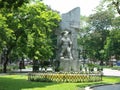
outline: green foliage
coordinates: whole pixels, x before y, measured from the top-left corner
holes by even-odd
[[[8,49],[8,54],[9,58],[12,57],[17,57],[17,58],[25,56],[31,58],[31,59],[48,60],[53,54],[53,45],[51,36],[52,36],[58,26],[60,21],[60,17],[58,13],[52,10],[39,1],[39,2],[24,4],[22,6],[17,9],[9,10],[5,8],[2,8],[0,12],[0,42],[2,43],[0,46],[0,51],[6,45]]]
[[[111,56],[112,55],[116,55],[117,59],[119,57],[118,52],[119,54],[119,30],[120,32],[119,27],[119,17],[115,17],[113,12],[111,11],[113,10],[100,10],[102,11],[97,11],[96,13],[89,16],[88,19],[86,16],[86,22],[87,26],[82,26],[85,28],[81,28],[84,30],[82,30],[80,35],[81,35],[78,40],[79,40],[78,42],[81,48],[82,47],[84,51],[85,49],[85,53],[88,59],[89,57],[92,60],[100,60],[102,62],[106,60],[109,60]]]
[[[120,4],[120,0],[101,0],[100,4],[97,6],[96,11],[99,12],[109,10],[109,11],[112,10],[112,14],[113,12],[116,16],[117,15],[119,14],[120,16],[120,10],[119,6]]]
[[[119,48],[120,44],[120,30],[119,29],[117,30],[116,28],[115,30],[111,30],[110,32],[110,36],[108,37],[107,37],[105,46],[104,47],[106,56],[110,57],[111,56],[115,55],[116,57],[116,59],[120,59],[120,54],[119,56],[120,50],[120,46]]]
[[[27,3],[31,0],[0,0],[0,8],[1,8],[14,9],[20,7],[25,3]]]
[[[119,26],[120,22],[120,17],[118,16],[119,17],[115,17],[112,22],[112,25],[114,29],[120,29],[120,24]]]
[[[89,16],[89,22],[92,26],[90,27],[94,30],[109,30],[110,26],[111,28],[112,19],[114,16],[112,12],[108,11],[100,11],[102,12],[97,12],[97,13]]]
[[[27,12],[28,17],[26,18],[28,18],[26,24],[28,24],[26,28],[27,30],[28,38],[29,36],[27,46],[29,47],[28,51],[30,52],[28,56],[30,57],[34,57],[33,56],[40,58],[38,59],[47,59],[51,57],[53,53],[51,51],[52,49],[51,44],[52,42],[50,37],[52,32],[52,29],[56,28],[58,25],[60,19],[58,14],[57,13],[52,11],[53,10],[46,9],[48,8],[41,3],[35,3],[37,4],[33,4],[27,7],[28,8]],[[20,9],[24,11],[26,9]],[[37,53],[40,53],[38,54],[36,54],[36,53],[37,50]]]
[[[116,11],[120,16],[120,9],[119,4],[120,6],[120,0],[102,0],[101,3],[101,5],[100,5],[102,9],[107,9],[105,8],[110,9],[113,9],[115,13]],[[102,8],[102,6],[103,6],[103,7]],[[107,7],[105,7],[105,6],[106,6]]]

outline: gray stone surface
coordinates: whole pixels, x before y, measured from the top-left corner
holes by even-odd
[[[79,72],[80,70],[80,62],[78,60],[68,59],[61,59],[60,62],[60,70],[66,72],[74,71],[75,72]]]
[[[77,49],[78,49],[77,41],[77,37],[78,31],[80,28],[80,8],[78,7],[76,8],[75,8],[67,13],[63,14],[62,15],[62,19],[61,23],[60,27],[61,25],[61,30],[67,30],[71,32],[71,36],[70,36],[73,43],[72,52],[74,60],[78,60],[78,53]]]
[[[62,17],[61,25],[61,29],[64,30],[66,29],[71,30],[71,28],[78,29],[80,28],[80,9],[81,8],[77,7],[67,13],[63,14],[62,14],[61,18]]]
[[[94,90],[120,90],[120,84],[115,84],[113,85],[106,85],[98,87],[95,87]]]
[[[80,70],[80,66],[81,62],[77,60],[72,60],[71,63],[71,67],[74,72],[79,72]]]
[[[120,84],[112,84],[110,85],[105,85],[97,86],[90,88],[88,87],[84,89],[86,90],[120,90]]]
[[[70,63],[71,65],[71,60],[69,59],[61,59],[60,62],[60,68],[59,66],[60,70],[61,71],[62,71],[66,72],[71,71],[71,67]]]
[[[76,8],[75,8],[67,13],[63,14],[62,13],[61,19],[62,17],[62,20],[60,24],[60,30],[57,31],[58,41],[57,40],[58,46],[58,48],[60,48],[59,43],[60,37],[61,39],[61,34],[62,32],[67,30],[68,31],[72,33],[69,35],[69,36],[73,43],[72,48],[72,55],[74,60],[78,60],[78,52],[77,37],[78,31],[80,28],[80,8],[78,7]]]

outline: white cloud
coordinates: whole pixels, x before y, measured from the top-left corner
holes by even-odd
[[[83,15],[87,15],[91,14],[93,9],[98,5],[100,0],[43,0],[44,3],[48,5],[53,9],[59,11],[61,13],[65,13],[76,7],[80,7],[81,9],[81,14]]]

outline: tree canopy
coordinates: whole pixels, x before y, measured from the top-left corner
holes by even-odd
[[[5,45],[8,49],[7,54],[7,58],[8,56],[10,60],[10,57],[21,57],[25,55],[26,56],[32,59],[37,60],[46,60],[50,58],[53,54],[53,48],[51,35],[55,32],[55,30],[58,26],[60,21],[60,17],[58,13],[52,10],[48,7],[39,1],[40,2],[31,3],[22,5],[22,6],[17,9],[9,10],[5,8],[2,8],[0,12],[1,12],[0,17],[0,24],[1,22],[0,29],[0,40],[2,44],[0,46],[1,51],[2,49]]]
[[[78,40],[80,47],[84,48],[83,49],[82,53],[81,53],[82,55],[84,51],[86,55],[86,56],[89,60],[100,61],[102,65],[104,61],[107,61],[111,59],[111,56],[115,56],[115,57],[118,61],[120,58],[119,46],[120,42],[119,43],[120,38],[119,37],[120,29],[119,25],[120,21],[119,19],[120,17],[116,15],[113,8],[106,9],[102,8],[100,8],[102,4],[99,4],[101,5],[96,8],[96,12],[95,13],[90,15],[90,16],[82,18],[82,20],[86,21],[85,23],[81,23],[82,29],[79,31],[81,31],[80,34],[81,35]]]
[[[0,0],[0,8],[6,8],[11,9],[15,9],[22,6],[24,3],[27,3],[31,0]]]

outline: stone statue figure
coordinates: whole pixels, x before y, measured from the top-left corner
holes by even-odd
[[[70,32],[66,31],[65,31],[60,35],[62,36],[60,40],[60,44],[61,48],[60,57],[62,59],[66,58],[73,59],[71,52],[72,42],[70,38],[69,37]]]

